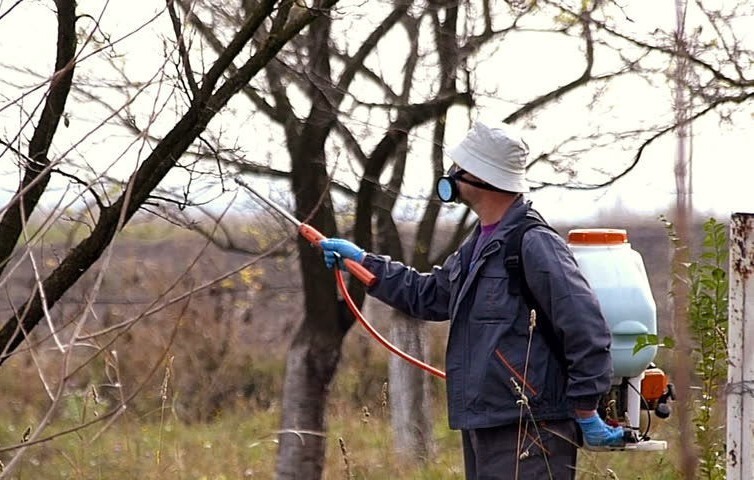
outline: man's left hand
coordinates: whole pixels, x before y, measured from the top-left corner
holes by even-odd
[[[584,440],[588,446],[596,447],[603,446],[621,446],[625,445],[624,436],[624,431],[622,427],[612,427],[606,424],[595,411],[592,416],[584,418],[577,418],[576,420],[582,431]]]

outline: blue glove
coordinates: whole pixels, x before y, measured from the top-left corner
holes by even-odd
[[[584,440],[588,446],[596,447],[599,446],[622,446],[625,444],[624,437],[624,431],[622,427],[612,427],[608,425],[595,412],[594,416],[587,418],[577,418],[576,420],[580,427],[583,434]]]
[[[364,250],[351,242],[340,238],[328,238],[320,241],[320,247],[323,249],[325,262],[328,268],[332,268],[337,263],[341,264],[339,268],[344,269],[344,262],[338,262],[338,258],[349,259],[361,263],[366,254]]]

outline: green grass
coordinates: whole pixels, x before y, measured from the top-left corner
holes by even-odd
[[[93,440],[103,425],[61,437],[44,444],[30,448],[13,478],[33,480],[42,478],[91,479],[144,479],[213,480],[249,478],[274,479],[275,460],[277,451],[276,436],[279,420],[279,411],[274,407],[264,410],[224,413],[211,423],[186,424],[169,415],[160,422],[158,412],[142,417],[127,413]],[[435,431],[436,455],[425,463],[418,461],[403,462],[393,453],[389,423],[382,411],[365,415],[364,410],[351,405],[339,405],[329,411],[325,479],[346,479],[349,471],[352,479],[386,480],[405,479],[447,480],[464,478],[459,433],[447,429],[445,416],[439,416]],[[579,479],[676,479],[672,450],[665,453],[599,453],[580,451]],[[0,442],[5,445],[18,441],[24,430],[35,418],[1,418],[3,426]],[[74,414],[56,421],[55,429],[74,424]],[[342,454],[339,439],[343,440],[347,455]],[[2,454],[3,461],[8,461],[8,454]]]
[[[107,430],[92,441],[101,426],[95,427],[56,439],[45,444],[31,448],[26,454],[21,468],[16,471],[14,478],[23,479],[57,478],[76,479],[201,479],[244,478],[272,478],[276,448],[274,441],[278,415],[274,412],[261,412],[251,416],[239,414],[229,415],[211,423],[188,425],[169,417],[161,425],[158,419],[123,416]]]
[[[12,478],[20,480],[57,479],[173,479],[178,480],[273,479],[276,462],[283,359],[267,357],[250,360],[240,375],[231,375],[223,381],[248,383],[256,387],[242,395],[226,399],[217,415],[187,416],[173,413],[186,398],[208,393],[183,387],[178,374],[192,370],[190,364],[173,364],[173,383],[161,410],[160,387],[162,373],[158,373],[153,385],[142,392],[124,414],[103,430],[107,421],[29,448]],[[328,480],[463,480],[463,464],[459,433],[448,429],[444,401],[444,386],[440,381],[433,383],[435,425],[434,430],[435,452],[425,463],[416,459],[402,460],[394,453],[389,418],[389,399],[385,398],[386,354],[375,355],[367,362],[350,360],[350,349],[332,385],[327,414],[327,450],[323,479]],[[607,479],[676,479],[677,430],[672,416],[668,422],[653,420],[653,437],[670,441],[670,451],[663,453],[597,453],[581,451],[578,480]],[[36,368],[20,357],[11,360],[0,371],[0,447],[19,443],[27,427],[36,428],[49,402],[36,378]],[[97,374],[103,367],[95,362],[89,371],[84,371],[64,397],[49,428],[42,433],[48,435],[77,426],[102,414],[115,405],[113,397],[102,386],[96,403],[90,385],[104,382]],[[8,464],[12,455],[0,452],[0,461]],[[124,352],[121,356],[125,365],[136,361]],[[133,376],[125,385],[137,385],[139,379]],[[346,456],[341,451],[340,438],[345,446]],[[190,420],[205,417],[206,423]],[[200,382],[190,388],[203,388]]]
[[[279,399],[281,386],[276,383],[260,382],[271,401],[259,401],[253,397],[238,397],[206,422],[191,422],[174,414],[171,405],[191,392],[170,393],[162,410],[158,389],[145,390],[125,413],[106,428],[107,421],[29,448],[12,478],[20,480],[56,479],[172,479],[179,480],[274,479],[277,450],[276,440],[280,422]],[[387,364],[378,357],[367,363],[344,362],[332,386],[327,415],[327,450],[323,479],[328,480],[459,480],[464,478],[460,433],[448,429],[442,384],[438,382],[434,391],[435,425],[434,432],[435,452],[425,463],[417,459],[401,460],[393,449],[388,400],[383,393]],[[654,437],[670,441],[670,450],[664,453],[597,453],[580,451],[578,480],[607,479],[676,479],[677,431],[672,418],[667,422],[653,421]],[[19,443],[28,427],[36,428],[48,403],[37,381],[19,382],[18,378],[32,378],[33,366],[26,367],[19,359],[13,359],[0,374],[0,389],[3,407],[0,411],[0,447]],[[67,392],[45,436],[79,425],[104,413],[113,405],[112,399],[100,398],[96,404],[90,388],[83,386]],[[274,378],[282,374],[282,362],[259,362],[253,364]],[[12,454],[0,452],[0,460],[7,464]],[[347,454],[341,453],[341,438]]]

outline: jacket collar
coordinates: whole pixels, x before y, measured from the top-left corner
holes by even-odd
[[[495,230],[486,241],[487,245],[480,254],[481,258],[491,253],[488,249],[496,250],[504,245],[507,237],[512,230],[522,221],[531,207],[531,201],[526,200],[522,197],[518,197],[512,204],[503,216]],[[464,269],[468,269],[471,258],[471,253],[478,237],[481,231],[481,225],[478,221],[474,229],[463,244],[460,249]]]
[[[495,230],[486,243],[490,243],[496,240],[505,243],[505,239],[510,231],[512,231],[524,218],[531,207],[531,201],[526,200],[522,197],[518,197],[511,205],[499,222]],[[476,239],[481,231],[481,226],[478,221],[474,231],[473,238]]]

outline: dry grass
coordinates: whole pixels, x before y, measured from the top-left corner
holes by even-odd
[[[179,370],[192,363],[179,363],[176,357],[162,365],[159,376],[137,399],[135,406],[103,430],[101,424],[31,447],[13,478],[22,479],[57,478],[78,479],[203,479],[274,478],[277,430],[279,426],[279,381],[264,387],[271,400],[266,404],[251,396],[239,395],[226,400],[221,408],[201,421],[183,418],[178,409],[180,397],[190,395],[206,398],[210,393],[202,391],[185,391],[172,381],[186,373]],[[333,384],[328,418],[327,453],[324,478],[336,480],[355,479],[385,480],[406,479],[463,479],[463,471],[459,432],[448,430],[441,382],[437,381],[434,405],[436,416],[436,456],[425,461],[403,462],[393,452],[387,395],[385,394],[386,352],[374,351],[368,363],[356,362],[354,352],[360,348],[357,336],[350,336],[346,346],[347,358]],[[19,385],[20,359],[15,360],[5,368],[0,369],[0,387],[5,408],[0,412],[0,445],[9,445],[21,440],[27,427],[34,428],[45,407],[44,394],[32,380],[25,389]],[[677,478],[674,468],[675,452],[664,453],[622,453],[610,454],[581,452],[579,480],[617,478],[640,479]],[[104,413],[112,406],[113,400],[94,394],[93,383],[83,384],[69,392],[50,433],[79,425]],[[249,360],[265,378],[282,379],[283,361],[261,363],[252,355]],[[677,444],[671,423],[660,426],[661,437]],[[10,455],[0,452],[0,460],[7,461]]]
[[[265,409],[239,404],[236,408],[227,409],[207,423],[185,423],[168,408],[162,419],[157,411],[144,415],[126,413],[92,443],[96,429],[89,429],[33,447],[14,476],[18,479],[60,478],[75,479],[202,479],[275,478],[276,432],[280,413],[277,404]],[[438,445],[436,457],[424,462],[401,463],[392,452],[390,426],[387,418],[380,412],[377,398],[367,419],[363,414],[365,407],[334,398],[329,417],[328,446],[324,479],[392,479],[463,479],[463,472],[459,433],[446,429],[442,406],[439,407],[435,437]],[[582,453],[579,478],[583,480],[615,478],[644,479],[676,478],[672,464],[673,453],[665,454],[610,454]],[[2,444],[12,443],[22,435],[23,430],[34,423],[33,412],[17,416],[2,415]],[[58,428],[77,423],[81,417],[85,394],[78,392],[72,394],[67,405],[67,410],[57,423]]]

